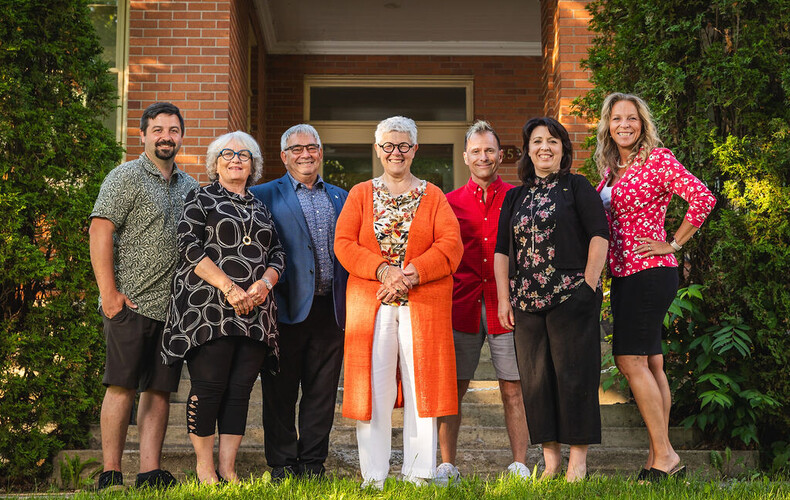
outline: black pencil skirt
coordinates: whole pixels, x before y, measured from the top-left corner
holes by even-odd
[[[515,321],[514,340],[531,443],[557,442],[574,445],[601,443],[601,424],[598,394],[601,360],[600,337],[600,312],[603,291],[591,289],[585,282],[566,300],[550,310],[537,312],[514,311]]]
[[[613,277],[611,284],[611,305],[613,317],[613,355],[649,355],[662,354],[661,342],[664,316],[676,295],[679,281],[677,267],[658,267],[641,271],[625,277]]]

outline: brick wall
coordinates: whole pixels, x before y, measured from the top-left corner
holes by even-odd
[[[543,0],[541,4],[542,28],[543,76],[542,87],[544,99],[544,111],[546,115],[554,117],[565,126],[574,145],[574,169],[578,169],[586,158],[590,157],[590,152],[582,148],[581,144],[589,134],[590,125],[584,119],[571,115],[571,106],[574,99],[583,95],[593,87],[589,81],[590,73],[580,67],[580,61],[587,56],[587,49],[593,37],[588,28],[590,16],[585,7],[589,1]]]
[[[154,101],[170,101],[181,109],[186,123],[183,147],[177,158],[178,165],[197,178],[202,183],[207,182],[204,165],[205,148],[216,137],[230,130],[247,129],[248,91],[247,39],[251,6],[251,0],[177,1],[140,0],[131,2],[130,8],[127,158],[134,158],[143,151],[139,138],[139,120],[143,110]]]
[[[265,142],[267,157],[265,179],[272,179],[284,174],[284,167],[278,157],[280,136],[288,127],[303,121],[304,98],[304,75],[449,75],[462,76],[474,75],[474,119],[488,119],[498,132],[503,144],[521,145],[520,129],[528,118],[543,115],[543,100],[541,80],[541,57],[393,56],[349,55],[316,55],[310,56],[268,55],[266,74],[267,79],[265,115],[268,129]],[[506,163],[501,170],[503,178],[512,182],[517,179],[515,165]]]

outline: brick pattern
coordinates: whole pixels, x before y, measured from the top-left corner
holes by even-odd
[[[134,158],[143,151],[139,138],[139,120],[143,110],[153,102],[168,101],[179,106],[186,121],[183,147],[177,158],[178,165],[194,176],[202,183],[207,182],[204,165],[206,148],[213,139],[230,130],[247,129],[247,113],[249,96],[247,62],[249,19],[255,19],[251,0],[180,1],[136,0],[130,3],[129,63],[127,158]]]
[[[304,105],[304,75],[412,75],[416,76],[435,75],[474,75],[474,119],[488,119],[498,132],[503,143],[521,147],[521,128],[527,119],[543,114],[543,95],[541,81],[541,57],[416,56],[330,55],[293,56],[289,55],[267,55],[267,81],[265,115],[268,129],[265,146],[271,161],[266,162],[264,179],[269,180],[281,176],[285,170],[278,157],[280,136],[285,129],[303,121]],[[510,182],[518,182],[515,164],[505,164],[500,171],[504,179]]]
[[[593,87],[589,80],[590,72],[581,68],[580,61],[587,56],[587,50],[593,37],[588,28],[590,16],[585,7],[589,1],[543,0],[541,4],[543,60],[543,98],[545,115],[554,117],[565,126],[574,145],[574,169],[578,169],[590,155],[589,151],[581,149],[581,144],[589,134],[590,124],[582,118],[571,115],[571,106],[574,99],[583,95]]]

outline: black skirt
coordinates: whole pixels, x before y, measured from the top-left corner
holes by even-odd
[[[613,277],[611,285],[611,305],[613,317],[613,355],[647,355],[662,354],[661,340],[664,316],[676,295],[679,281],[677,267],[655,267],[624,277]]]

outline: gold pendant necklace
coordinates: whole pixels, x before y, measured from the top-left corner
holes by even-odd
[[[250,235],[252,228],[252,217],[245,209],[244,212],[245,214],[250,216],[250,226],[249,231],[246,227],[244,222],[244,218],[241,214],[241,212],[232,197],[230,200],[240,218],[243,231],[244,231],[244,235],[242,239],[242,243],[246,246],[249,246],[252,242]]]

